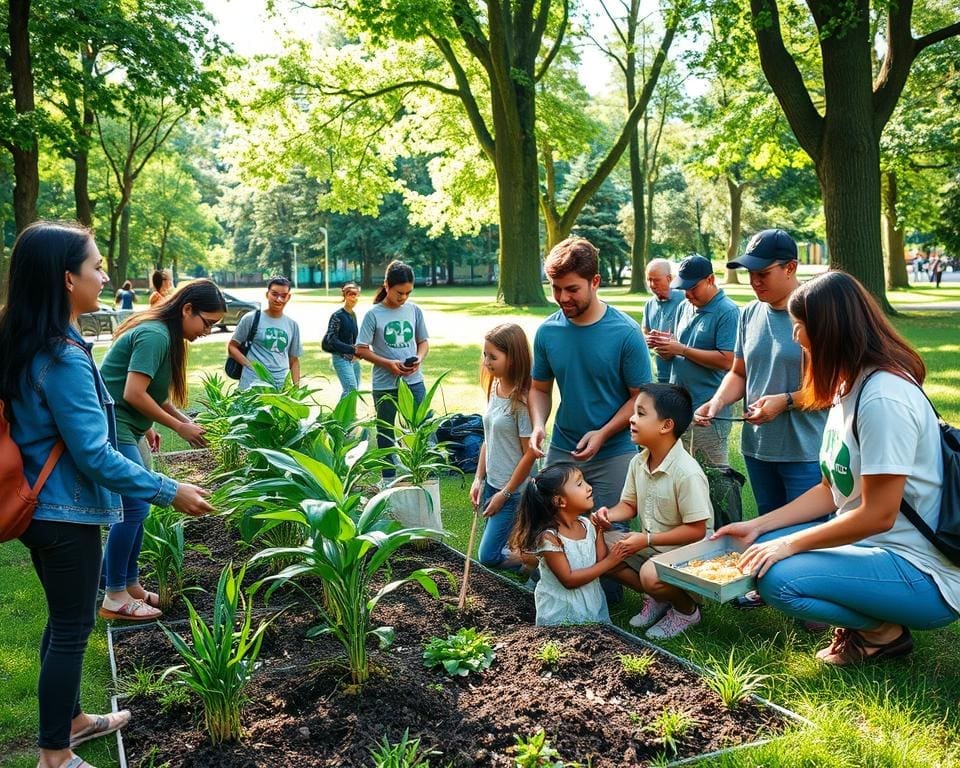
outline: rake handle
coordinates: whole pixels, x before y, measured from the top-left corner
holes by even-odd
[[[477,508],[475,508],[472,524],[469,537],[467,550],[465,558],[464,572],[460,591],[458,599],[458,610],[463,610],[465,606],[467,594],[469,574],[470,570],[471,558],[479,516]]]

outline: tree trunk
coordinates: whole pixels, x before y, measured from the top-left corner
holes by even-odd
[[[9,0],[8,34],[10,46],[10,52],[6,62],[11,78],[15,112],[18,119],[17,136],[7,147],[13,157],[15,182],[13,193],[15,224],[18,233],[38,218],[36,206],[39,188],[38,160],[39,156],[36,129],[30,121],[35,118],[34,80],[32,70],[28,25],[30,10],[30,0]]]
[[[898,194],[898,185],[896,173],[892,171],[884,171],[882,181],[884,241],[886,247],[885,263],[886,288],[890,290],[902,288],[909,288],[909,282],[904,255],[904,229],[899,225],[897,212]]]
[[[628,149],[632,208],[634,217],[634,235],[631,247],[631,279],[629,293],[646,293],[648,289],[645,278],[647,225],[644,208],[646,197],[645,170],[641,163],[639,131],[635,130],[631,136]],[[639,0],[631,0],[627,22],[627,46],[625,79],[628,113],[633,110],[636,103],[637,50],[636,39],[638,25],[639,7]]]
[[[127,272],[130,258],[129,245],[129,232],[131,213],[129,204],[125,204],[122,210],[120,218],[119,231],[117,263],[118,287],[127,279]]]
[[[87,151],[80,151],[74,157],[74,185],[75,205],[77,221],[87,226],[93,226],[93,207],[89,197],[88,181],[89,177],[89,155]]]
[[[728,175],[726,179],[730,200],[730,236],[727,248],[727,263],[733,260],[738,256],[739,244],[741,237],[742,223],[743,187]],[[738,271],[734,269],[726,269],[726,284],[731,285],[739,284]]]

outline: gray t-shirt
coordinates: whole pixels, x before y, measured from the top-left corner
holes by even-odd
[[[735,303],[720,290],[705,306],[698,308],[688,301],[683,302],[677,312],[675,336],[680,343],[699,350],[722,351],[732,352],[736,346],[739,310]],[[701,365],[681,356],[674,358],[671,382],[683,385],[689,390],[695,410],[712,398],[727,371]],[[729,406],[720,411],[721,415],[728,416],[730,412]]]
[[[520,437],[528,438],[532,432],[532,426],[528,410],[525,405],[518,408],[516,412],[512,412],[510,399],[498,396],[494,387],[491,392],[486,412],[483,416],[487,481],[494,488],[501,489],[508,483],[523,454],[520,443]],[[523,483],[520,487],[512,489],[515,493],[523,489]]]
[[[671,289],[667,299],[663,300],[656,296],[648,300],[644,306],[643,315],[643,327],[648,330],[656,330],[674,333],[677,309],[685,299],[685,293],[678,289]],[[654,354],[658,383],[664,383],[669,382],[673,366],[673,360],[665,360]]]
[[[381,303],[375,305],[365,314],[357,338],[357,344],[369,346],[376,355],[389,359],[402,361],[417,354],[417,344],[429,338],[422,311],[416,304],[408,301],[397,308],[390,308]],[[376,391],[395,390],[398,386],[397,378],[387,369],[373,365],[372,389]],[[419,368],[416,372],[403,377],[407,384],[415,384],[424,381],[422,373]]]
[[[270,317],[266,312],[261,312],[257,331],[247,357],[252,362],[259,362],[269,370],[277,386],[282,385],[290,369],[290,358],[299,358],[302,354],[302,346],[298,324],[284,314],[277,318]],[[256,312],[247,312],[238,323],[231,339],[241,345],[246,340],[255,317]],[[243,390],[260,381],[252,368],[244,367],[238,387]]]
[[[746,371],[746,405],[764,395],[798,391],[802,377],[802,349],[793,338],[792,322],[787,310],[774,310],[765,302],[753,301],[742,310],[735,352],[736,358],[744,360]],[[785,411],[772,421],[759,425],[743,424],[741,450],[744,455],[764,461],[817,461],[827,414],[825,409],[816,411]]]

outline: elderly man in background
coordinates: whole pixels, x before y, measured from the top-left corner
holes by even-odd
[[[657,350],[657,342],[671,339],[674,334],[677,309],[684,299],[684,292],[670,287],[672,277],[671,264],[667,259],[657,258],[648,263],[645,274],[648,287],[653,296],[644,304],[642,330],[647,344],[656,354],[657,383],[669,383],[672,371],[672,361],[664,358]]]

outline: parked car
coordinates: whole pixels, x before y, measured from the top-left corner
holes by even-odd
[[[121,313],[101,304],[97,311],[79,315],[79,325],[82,336],[95,336],[99,339],[101,334],[111,336],[121,322]]]
[[[228,330],[228,326],[236,326],[242,316],[249,312],[260,309],[260,303],[244,301],[237,298],[226,292],[222,292],[226,303],[226,311],[219,326],[224,331]]]

